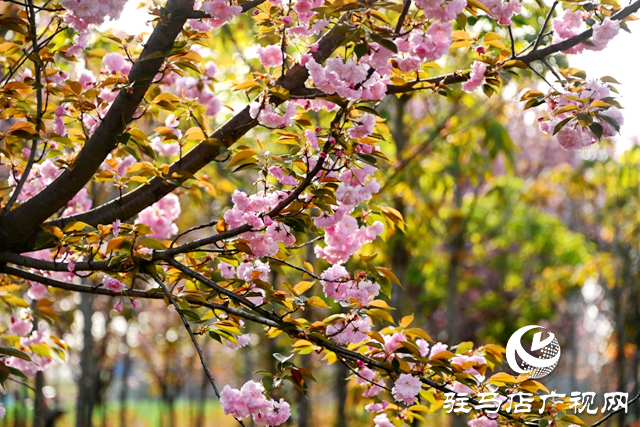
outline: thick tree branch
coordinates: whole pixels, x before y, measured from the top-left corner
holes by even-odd
[[[169,183],[163,179],[155,177],[151,180],[149,185],[141,186],[119,198],[84,213],[54,220],[47,222],[47,225],[55,225],[59,227],[74,221],[82,221],[92,225],[112,223],[116,219],[125,220],[134,216],[143,209],[157,201],[175,189],[176,185]],[[186,172],[195,173],[217,157],[220,153],[220,147],[207,141],[199,144],[171,166],[169,176],[175,173]],[[250,117],[248,106],[212,134],[210,138],[214,139],[227,146],[231,145],[259,123]],[[344,37],[344,32],[339,31],[337,23],[319,42],[319,50],[313,55],[317,62],[322,63],[330,56],[339,40]],[[304,85],[308,77],[308,70],[303,66],[295,65],[277,83],[289,91],[304,90]],[[31,239],[18,249],[21,253],[32,249],[36,237],[31,235]]]
[[[187,13],[193,9],[194,0],[168,0],[165,12],[165,16],[159,21],[144,48],[138,60],[133,66],[128,76],[132,86],[129,90],[121,90],[109,110],[92,136],[87,140],[72,166],[65,170],[57,179],[38,194],[29,200],[0,218],[0,248],[8,249],[18,245],[32,237],[34,232],[39,230],[40,224],[60,209],[80,191],[93,176],[109,153],[117,146],[116,136],[123,133],[155,77],[160,70],[165,60],[164,53],[170,50],[175,40],[181,32],[187,18]],[[159,51],[162,55],[156,56]]]
[[[58,280],[42,276],[23,270],[5,266],[0,269],[2,273],[43,284],[55,288],[69,291],[114,297],[126,296],[131,298],[146,299],[164,299],[165,296],[163,292],[128,289],[122,292],[114,292],[102,287],[95,287],[86,285],[63,282]],[[277,323],[263,317],[248,312],[244,310],[232,307],[225,303],[220,303],[208,301],[204,302],[200,299],[194,298],[187,295],[180,297],[186,300],[192,305],[206,307],[215,310],[223,311],[231,315],[243,318],[250,321],[271,327],[278,327]]]

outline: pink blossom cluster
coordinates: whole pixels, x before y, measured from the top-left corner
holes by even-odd
[[[401,374],[395,382],[392,392],[393,397],[397,401],[407,405],[411,405],[417,401],[417,397],[422,387],[422,385],[419,377],[408,374]]]
[[[223,410],[226,415],[231,415],[239,420],[245,419],[251,414],[255,423],[268,426],[276,426],[282,424],[288,420],[290,416],[290,405],[282,399],[276,401],[272,399],[268,399],[264,394],[265,390],[261,383],[253,381],[248,381],[242,386],[240,390],[232,388],[226,385],[222,391],[220,397],[220,402]]]
[[[357,280],[350,280],[350,276],[347,270],[341,264],[335,264],[323,272],[321,276],[323,280],[321,282],[325,295],[330,298],[334,298],[335,301],[344,301],[349,302],[350,298],[362,303],[367,303],[379,294],[380,285],[365,278]]]
[[[265,47],[260,46],[257,50],[257,54],[259,59],[262,64],[267,70],[271,67],[275,67],[279,66],[283,64],[283,54],[279,45],[270,45]]]
[[[28,376],[32,376],[39,372],[43,372],[52,360],[47,357],[43,357],[34,353],[29,354],[32,362],[13,356],[9,357],[6,361],[5,364],[10,367],[14,368],[22,372]]]
[[[445,22],[453,20],[464,10],[467,4],[467,0],[452,0],[447,2],[444,0],[416,0],[416,5],[424,11],[426,17],[431,20],[436,20]]]
[[[230,341],[225,341],[225,345],[229,348],[233,350],[238,350],[241,348],[245,347],[250,344],[251,335],[249,334],[243,334],[236,337],[236,343],[234,343]]]
[[[202,78],[197,78],[188,76],[184,77],[177,76],[174,72],[164,77],[163,81],[164,85],[170,87],[172,91],[187,98],[196,100],[205,107],[207,116],[213,117],[219,113],[222,107],[222,103],[211,90],[208,84],[214,76],[217,69],[214,63],[210,63],[214,65],[208,65]],[[176,122],[174,127],[178,127]]]
[[[103,0],[99,1],[91,0],[62,0],[61,5],[72,15],[66,20],[72,25],[75,30],[80,30],[90,25],[100,25],[108,18],[114,20],[119,18],[124,6],[128,0]]]
[[[368,338],[367,332],[371,332],[371,322],[369,317],[356,315],[352,319],[344,320],[340,320],[328,326],[326,330],[326,335],[334,340],[339,344],[358,343]]]
[[[371,369],[369,367],[365,366],[363,362],[359,361],[359,368],[355,377],[358,385],[367,387],[362,396],[370,398],[376,396],[382,389],[383,384],[375,380],[376,376],[375,372]]]
[[[257,100],[255,100],[250,103],[250,114],[253,119],[257,119],[260,124],[269,128],[279,128],[291,126],[296,112],[296,104],[292,102],[289,102],[283,115],[279,115],[271,103],[261,103]]]
[[[72,270],[66,272],[62,271],[40,270],[34,269],[31,271],[38,275],[66,282],[71,282],[75,276]],[[40,283],[28,280],[27,283],[30,286],[27,294],[32,300],[39,300],[45,297],[48,291],[46,286]],[[45,261],[54,261],[52,251],[45,249],[36,251],[22,254],[24,256],[35,259]],[[73,259],[77,256],[73,254],[66,249],[62,249],[57,255],[56,262],[70,262],[70,265],[73,265]]]
[[[387,63],[386,69],[374,69],[368,64],[379,60],[387,62],[392,52],[384,48],[380,48],[364,58],[358,63],[352,57],[345,62],[341,57],[333,57],[328,59],[324,67],[313,58],[308,59],[305,65],[315,86],[322,91],[328,94],[336,94],[351,101],[360,100],[379,100],[386,94],[388,80],[388,76],[379,73],[392,72]]]
[[[126,284],[111,276],[105,274],[102,280],[102,283],[107,290],[109,290],[113,292],[121,292],[127,288]]]
[[[117,52],[112,52],[105,55],[102,59],[102,63],[107,73],[114,74],[128,74],[131,68],[131,63],[125,60],[124,56]]]
[[[384,411],[389,406],[389,402],[385,401],[380,401],[382,402],[369,404],[365,406],[365,410],[368,412],[377,413]]]
[[[269,173],[273,176],[283,185],[290,186],[294,187],[297,186],[297,181],[295,177],[290,175],[286,174],[282,167],[274,166],[269,167]]]
[[[561,94],[552,94],[546,98],[546,108],[549,120],[539,119],[539,126],[542,132],[549,135],[553,135],[555,129],[563,120],[573,118],[578,114],[590,110],[615,122],[621,127],[624,123],[624,118],[620,110],[615,107],[590,107],[590,103],[583,104],[579,99],[590,98],[591,102],[611,97],[611,92],[608,86],[599,80],[590,80],[579,90]],[[559,130],[556,135],[558,141],[563,148],[569,150],[580,149],[591,145],[599,140],[590,127],[584,127],[576,120],[572,120]],[[595,116],[593,122],[602,127],[602,138],[608,138],[617,134],[615,127],[606,119],[602,119]],[[575,105],[576,109],[557,114],[556,111],[568,105]]]
[[[295,244],[295,237],[287,225],[273,220],[265,214],[275,207],[283,199],[287,196],[287,192],[277,191],[260,192],[249,196],[243,192],[237,190],[232,194],[233,208],[225,212],[224,219],[229,227],[234,228],[249,224],[253,230],[242,234],[239,236],[248,241],[253,253],[257,258],[269,255],[274,255],[279,251],[278,243],[282,242],[287,245]]]
[[[498,20],[498,24],[502,26],[510,26],[513,15],[521,13],[522,7],[520,0],[510,0],[506,1],[500,0],[485,0],[484,3],[488,9],[491,17]]]
[[[458,355],[451,359],[451,363],[463,367],[464,371],[469,374],[475,376],[479,377],[482,375],[472,366],[476,364],[481,365],[486,364],[486,359],[482,356],[478,354],[472,354],[470,355]]]
[[[103,162],[100,167],[101,170],[109,170],[113,172],[122,177],[125,176],[128,168],[137,162],[136,158],[132,155],[128,155],[123,158],[110,155],[106,158],[109,160],[115,158],[116,162],[116,166],[115,168],[106,162]]]
[[[467,424],[470,427],[498,427],[499,425],[498,421],[494,419],[489,418],[483,415],[477,418],[468,421]]]
[[[475,61],[472,67],[472,71],[471,72],[468,80],[462,84],[462,90],[469,93],[473,92],[482,85],[485,75],[487,68],[485,63],[479,61]]]
[[[374,423],[375,427],[395,427],[395,426],[389,419],[386,413],[382,413],[373,418]]]
[[[384,225],[379,221],[374,222],[371,226],[359,226],[356,219],[348,215],[344,215],[342,219],[335,224],[325,226],[325,247],[315,246],[315,255],[326,260],[333,264],[341,264],[347,262],[350,257],[362,248],[363,245],[371,242],[384,231]],[[338,209],[335,216],[338,216],[338,212],[345,212]]]
[[[101,25],[108,18],[114,20],[119,18],[125,3],[129,0],[103,0],[99,1],[91,0],[62,0],[61,4],[68,11],[64,16],[64,20],[69,26],[80,33],[74,44],[65,52],[70,56],[76,56],[84,50],[88,45],[91,34],[89,27],[92,25]]]
[[[152,238],[166,239],[178,233],[178,227],[174,222],[180,216],[181,210],[179,199],[177,195],[170,193],[159,201],[141,211],[138,215],[135,224],[144,224],[150,227],[152,233],[148,236]]]
[[[404,72],[414,71],[419,69],[422,63],[437,60],[447,53],[451,44],[453,27],[450,22],[436,22],[432,23],[426,31],[419,28],[414,29],[405,37],[396,39],[395,42],[399,52],[395,59],[400,70]]]
[[[54,181],[63,171],[54,165],[52,161],[48,159],[40,164],[34,164],[25,183],[22,188],[20,193],[17,198],[18,202],[25,202],[37,194]],[[92,207],[93,202],[87,190],[83,188],[68,202],[66,207],[62,214],[63,217],[87,211]],[[16,186],[17,182],[14,178],[13,173],[9,177],[9,185]],[[20,174],[17,179],[21,179]]]
[[[610,40],[614,38],[619,32],[620,26],[619,21],[612,20],[607,16],[603,21],[595,23],[592,27],[593,31],[593,35],[589,42],[581,43],[563,51],[563,53],[572,54],[579,54],[585,50],[600,51],[606,48]],[[573,11],[566,9],[562,15],[557,17],[552,20],[552,26],[554,30],[554,36],[553,43],[558,43],[576,36],[583,30],[583,13],[579,10]]]
[[[28,348],[32,345],[40,344],[44,341],[47,331],[46,326],[42,325],[38,330],[33,330],[33,325],[32,321],[25,319],[17,319],[13,317],[11,319],[10,332],[20,337],[20,346],[24,348]],[[30,353],[31,362],[14,356],[9,357],[6,361],[6,365],[19,370],[29,377],[39,371],[43,371],[51,363],[51,359],[34,353]]]
[[[207,31],[213,28],[219,28],[237,16],[242,12],[242,7],[238,5],[233,5],[224,0],[206,0],[202,1],[196,1],[194,5],[194,9],[201,9],[212,17],[200,20],[192,19],[188,21],[191,27],[199,31]]]
[[[10,320],[9,331],[13,334],[19,337],[24,337],[28,335],[32,331],[33,327],[33,322],[28,319],[22,319],[12,316]]]

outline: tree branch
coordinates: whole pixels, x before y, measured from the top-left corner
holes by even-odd
[[[130,121],[157,73],[165,61],[164,53],[169,51],[182,29],[186,21],[187,12],[193,9],[194,0],[169,0],[166,7],[166,14],[163,20],[159,21],[144,48],[138,60],[132,68],[128,78],[132,85],[131,90],[121,90],[107,113],[94,133],[85,143],[72,166],[64,171],[58,178],[38,194],[0,218],[0,248],[8,249],[18,245],[32,237],[34,233],[40,230],[40,224],[60,209],[80,191],[92,177],[109,153],[117,146],[118,142],[115,137],[123,132]],[[159,52],[164,54],[159,56],[153,55]]]
[[[83,213],[50,221],[45,224],[61,227],[71,222],[80,221],[93,225],[110,223],[117,219],[125,220],[132,217],[142,210],[160,199],[175,189],[176,185],[169,183],[162,178],[154,177],[149,185],[141,186],[119,198]],[[209,142],[201,142],[179,160],[172,164],[168,176],[175,173],[186,172],[194,173],[201,169],[218,156],[220,152],[220,147]],[[218,141],[228,147],[259,123],[250,117],[248,106],[212,134],[210,138]],[[306,81],[308,77],[308,69],[298,64],[291,68],[277,83],[289,91],[304,90]],[[331,54],[340,39],[344,37],[344,32],[336,31],[337,23],[330,31],[321,38],[318,51],[313,54],[316,61],[322,64]],[[33,248],[34,243],[37,237],[32,235],[30,239],[18,248],[20,252],[26,252]],[[282,102],[274,98],[274,104]]]
[[[164,299],[165,296],[163,292],[135,290],[136,289],[128,289],[122,292],[114,292],[102,287],[96,287],[85,285],[64,282],[39,275],[23,270],[6,266],[0,268],[2,273],[43,284],[55,288],[68,291],[115,297],[125,296],[133,298],[144,299]],[[192,305],[206,307],[215,310],[220,310],[232,315],[270,327],[278,327],[277,323],[263,317],[232,307],[225,303],[207,302],[188,296],[183,297],[187,301]]]

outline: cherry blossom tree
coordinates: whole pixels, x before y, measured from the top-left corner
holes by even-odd
[[[259,425],[281,425],[291,417],[291,403],[271,395],[286,380],[303,392],[314,373],[277,353],[276,372],[265,371],[262,382],[250,380],[238,389],[216,382],[196,336],[205,335],[239,351],[251,340],[244,331],[248,322],[262,326],[269,334],[290,336],[292,354],[323,353],[329,362],[345,364],[362,387],[376,426],[402,425],[441,408],[447,392],[498,390],[504,396],[522,390],[544,390],[542,383],[501,373],[489,376],[502,363],[504,350],[501,346],[434,342],[426,331],[412,326],[413,315],[394,320],[388,300],[401,280],[362,249],[408,229],[401,211],[371,202],[381,187],[375,175],[388,159],[384,148],[385,121],[377,109],[386,99],[419,91],[435,96],[458,96],[457,87],[481,97],[492,96],[510,79],[531,75],[546,82],[540,64],[556,76],[546,93],[531,89],[522,96],[524,109],[545,104],[539,127],[566,149],[583,148],[616,134],[623,122],[612,77],[588,80],[581,70],[559,68],[548,59],[557,53],[578,54],[585,50],[603,50],[640,8],[640,0],[622,8],[614,1],[568,3],[547,8],[530,44],[521,36],[523,4],[516,0],[475,0],[379,2],[299,0],[293,2],[254,0],[243,2],[176,0],[149,3],[152,33],[125,36],[96,30],[106,19],[117,19],[127,0],[64,0],[58,1],[10,0],[11,8],[0,18],[3,28],[0,130],[3,136],[0,157],[6,175],[0,215],[0,279],[7,312],[4,335],[14,346],[1,348],[3,380],[29,377],[65,355],[66,344],[37,325],[37,319],[56,320],[48,295],[53,289],[117,297],[113,310],[137,309],[141,299],[165,300],[168,312],[177,312],[225,413],[242,422],[250,417]],[[469,424],[496,427],[498,422],[536,425],[563,422],[562,402],[547,401],[545,411],[516,418],[501,408],[495,421],[479,410]],[[223,57],[230,56],[234,30],[249,28],[256,60],[239,55],[222,69]],[[222,193],[226,204],[206,219],[192,207],[219,200]],[[465,70],[441,71],[448,56],[463,55]],[[303,253],[310,245],[322,268],[316,272]],[[270,277],[276,271],[287,277],[277,287]],[[180,227],[184,217],[196,218],[194,226]],[[286,280],[300,274],[303,280],[293,285]],[[105,198],[95,198],[98,188],[107,189]],[[322,316],[331,307],[340,308],[337,314]],[[314,284],[325,297],[310,294]],[[251,180],[239,185],[238,174]]]

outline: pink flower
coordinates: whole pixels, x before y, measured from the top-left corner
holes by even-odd
[[[397,402],[405,403],[407,405],[411,405],[416,402],[417,398],[422,386],[419,378],[409,374],[401,374],[396,381],[392,391],[392,395]]]
[[[32,331],[33,327],[33,323],[28,320],[19,319],[12,316],[10,320],[11,322],[9,328],[9,330],[11,333],[20,337],[25,337]]]
[[[244,334],[236,337],[236,340],[237,344],[234,343],[230,341],[225,341],[225,345],[233,350],[237,350],[246,346],[250,343],[251,334]]]
[[[295,177],[286,174],[281,167],[275,166],[270,166],[269,169],[269,173],[277,179],[281,184],[294,187],[298,185]]]
[[[587,49],[599,51],[605,49],[609,41],[615,37],[619,32],[620,26],[619,21],[613,21],[607,16],[602,23],[596,23],[593,27],[593,36],[591,40],[594,46],[585,45]]]
[[[108,275],[104,275],[102,282],[105,288],[113,292],[122,292],[125,288],[126,290],[126,284],[113,277]]]
[[[76,266],[75,262],[71,261],[72,262],[69,262],[67,266],[67,270],[70,272],[74,272],[76,267]]]
[[[210,78],[214,78],[216,73],[217,73],[217,65],[213,62],[207,62],[205,65],[205,75]]]
[[[470,427],[498,427],[499,423],[495,420],[489,418],[485,416],[482,416],[477,418],[467,421],[467,425]]]
[[[257,52],[260,61],[266,69],[279,66],[283,64],[283,55],[280,46],[276,45],[270,45],[266,47],[258,47]]]
[[[384,336],[385,342],[385,350],[387,353],[391,353],[395,351],[402,346],[401,342],[406,342],[407,340],[405,336],[401,332],[397,332],[390,336]]]
[[[556,36],[563,40],[570,38],[576,35],[582,23],[582,13],[578,10],[572,13],[570,9],[566,9],[563,15],[553,19],[552,22],[553,29]]]
[[[374,423],[375,427],[395,427],[393,423],[392,424],[388,417],[386,413],[381,413],[374,418]]]
[[[415,343],[419,349],[421,357],[427,357],[429,354],[429,344],[426,340],[422,339],[417,339]]]
[[[283,24],[287,25],[288,26],[292,24],[293,20],[290,16],[284,16],[282,19]]]
[[[350,137],[354,139],[366,137],[373,133],[374,128],[375,124],[375,116],[369,113],[365,113],[359,120],[357,120],[355,125],[350,128],[347,132]]]
[[[486,64],[475,60],[469,78],[466,82],[462,84],[462,88],[464,92],[470,93],[474,91],[481,86],[484,80],[484,76],[487,69]]]
[[[141,223],[149,226],[152,232],[149,236],[153,238],[166,239],[173,235],[177,234],[178,228],[174,221],[178,218],[181,213],[181,209],[178,196],[170,193],[159,201],[141,211],[135,223],[137,224]]]
[[[214,0],[210,1],[205,1],[202,6],[203,10],[211,15],[213,17],[205,20],[205,21],[213,27],[218,28],[238,15],[242,12],[242,7],[238,5],[230,5],[224,0]]]
[[[359,343],[368,338],[366,332],[371,332],[371,324],[369,318],[366,316],[361,316],[349,321],[348,322],[347,326],[344,326],[344,321],[341,320],[327,327],[326,331],[326,335],[334,339],[338,344]]]
[[[373,412],[375,413],[384,411],[389,405],[389,402],[385,401],[381,401],[383,402],[377,403],[369,404],[365,406],[365,410],[369,412]]]
[[[236,274],[236,268],[229,264],[225,263],[221,261],[219,264],[219,269],[221,274],[223,278],[230,279],[234,279]]]
[[[121,73],[125,68],[127,64],[124,58],[121,54],[116,52],[112,52],[107,54],[103,57],[102,62],[107,72],[115,74]]]
[[[134,309],[138,308],[140,305],[140,301],[138,300],[132,300],[132,305]]]
[[[250,415],[250,412],[242,396],[241,390],[234,389],[226,385],[221,392],[220,399],[220,403],[223,410],[226,415],[231,415],[238,419],[243,419]]]
[[[114,307],[113,309],[114,311],[119,313],[122,312],[122,305],[119,301]]]
[[[448,349],[448,345],[438,342],[432,346],[431,350],[429,354],[429,358],[431,358],[437,354],[441,352],[445,351]]]
[[[268,274],[270,270],[269,264],[261,262],[260,260],[256,260],[253,262],[244,262],[240,264],[237,270],[237,274],[238,278],[246,282],[251,282],[256,279],[257,279],[267,282],[265,281],[269,281]]]
[[[121,223],[120,219],[116,219],[112,224],[112,232],[114,236],[114,237],[118,237],[120,230]]]
[[[282,424],[288,420],[290,416],[290,405],[282,399],[280,401],[270,400],[267,407],[253,413],[254,422],[268,426],[276,426]]]
[[[33,299],[34,300],[39,300],[43,298],[44,298],[48,291],[46,286],[40,283],[32,282],[30,282],[30,287],[27,293],[29,297]]]

